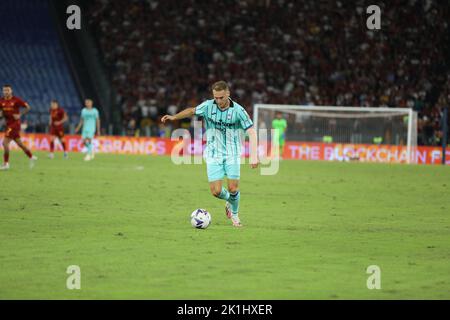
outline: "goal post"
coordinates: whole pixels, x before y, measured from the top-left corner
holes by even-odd
[[[389,148],[403,155],[398,157],[398,161],[389,155],[389,162],[410,163],[416,163],[415,151],[417,146],[417,113],[413,109],[399,108],[347,107],[329,106],[276,105],[272,104],[255,104],[254,109],[254,124],[257,129],[271,129],[277,112],[281,113],[283,118],[287,120],[288,126],[285,137],[287,142],[295,142],[330,145],[339,147],[353,145],[361,150],[370,147],[372,151],[378,147],[384,152]]]

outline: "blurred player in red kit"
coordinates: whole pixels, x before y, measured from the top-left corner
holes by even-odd
[[[6,129],[3,142],[4,154],[4,163],[0,168],[0,170],[7,170],[10,168],[9,163],[9,159],[10,151],[9,146],[12,140],[21,148],[30,159],[30,168],[34,167],[34,163],[37,159],[23,143],[20,137],[21,123],[19,118],[30,111],[30,106],[20,98],[13,96],[13,91],[11,85],[3,85],[3,96],[0,100],[0,109],[6,121]],[[21,108],[26,108],[22,113]]]
[[[54,157],[55,140],[58,139],[63,147],[64,153],[64,158],[68,158],[68,154],[67,152],[66,145],[64,137],[64,124],[68,119],[67,115],[63,108],[59,106],[59,104],[56,100],[52,100],[50,110],[50,123],[49,121],[51,138],[50,143],[50,152],[49,156],[52,160]]]

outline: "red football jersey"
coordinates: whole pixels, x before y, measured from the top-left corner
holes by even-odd
[[[50,109],[50,113],[51,117],[52,126],[57,127],[61,127],[62,125],[57,126],[55,123],[56,122],[62,121],[64,119],[65,113],[64,109],[60,107],[56,108],[58,109]]]
[[[5,99],[4,97],[0,98],[0,110],[2,110],[3,114],[4,118],[5,116],[7,126],[15,126],[19,125],[20,127],[20,119],[16,120],[13,115],[20,115],[20,108],[25,107],[25,103],[22,99],[13,96],[13,97],[9,99]]]

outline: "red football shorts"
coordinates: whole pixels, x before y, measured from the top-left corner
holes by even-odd
[[[7,126],[6,129],[5,133],[5,137],[10,139],[15,140],[20,138],[20,123],[19,125]]]
[[[53,125],[50,129],[50,134],[53,136],[55,136],[61,139],[64,137],[64,129],[61,127],[53,127]]]

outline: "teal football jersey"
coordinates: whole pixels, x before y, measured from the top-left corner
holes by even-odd
[[[81,117],[83,120],[83,131],[86,131],[95,132],[96,128],[96,122],[99,117],[99,113],[97,109],[95,108],[90,109],[84,108],[83,108],[81,113]]]
[[[254,125],[248,114],[242,106],[230,99],[230,107],[223,111],[219,108],[214,100],[207,100],[195,108],[195,115],[203,117],[206,129],[206,137],[207,145],[205,151],[205,157],[210,158],[220,158],[230,156],[241,157],[243,143],[246,131]]]

